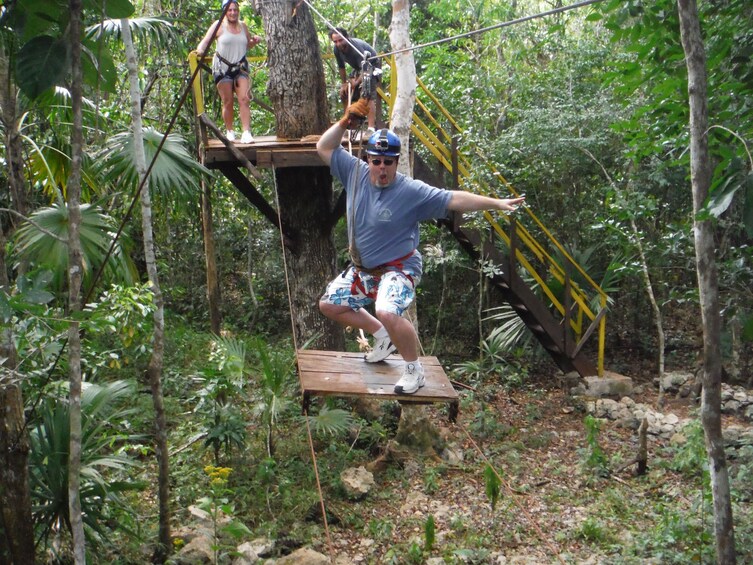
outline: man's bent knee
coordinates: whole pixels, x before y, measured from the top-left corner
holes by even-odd
[[[335,305],[331,303],[324,300],[319,300],[319,306],[320,312],[327,317],[331,319],[336,319],[338,316],[351,309],[347,306]]]

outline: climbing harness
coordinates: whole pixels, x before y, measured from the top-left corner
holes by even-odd
[[[215,84],[221,81],[225,77],[232,79],[234,83],[241,73],[245,73],[246,77],[249,75],[249,64],[245,54],[241,60],[236,63],[232,63],[217,53],[215,55],[227,68],[223,73],[213,73],[214,80]]]

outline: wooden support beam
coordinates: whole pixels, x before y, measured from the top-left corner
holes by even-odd
[[[279,229],[279,224],[277,211],[272,207],[256,189],[254,185],[249,180],[238,167],[228,164],[220,167],[219,169],[225,176],[273,225]]]

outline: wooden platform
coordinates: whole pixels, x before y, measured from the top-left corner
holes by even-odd
[[[400,356],[392,355],[383,362],[371,364],[363,362],[363,353],[338,352],[310,350],[298,350],[298,360],[300,381],[303,394],[304,409],[307,409],[311,396],[375,397],[381,400],[394,400],[413,403],[450,403],[450,418],[454,421],[458,411],[459,396],[453,387],[436,357],[423,357],[419,359],[425,370],[426,384],[414,394],[407,395],[394,393],[394,386],[401,376],[404,362]]]
[[[273,166],[277,168],[290,167],[325,166],[324,162],[319,157],[316,150],[317,136],[310,136],[301,140],[291,140],[279,139],[274,136],[255,136],[255,144],[242,144],[236,140],[235,145],[251,163],[260,168],[269,168]],[[229,164],[237,164],[238,162],[219,139],[209,138],[204,149],[204,165],[208,168],[213,169]],[[347,141],[343,142],[347,149]]]

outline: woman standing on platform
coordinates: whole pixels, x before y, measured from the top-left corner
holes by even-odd
[[[257,35],[251,35],[245,23],[241,22],[238,0],[222,0],[222,8],[227,11],[222,24],[217,30],[220,21],[215,21],[211,26],[197,48],[199,54],[204,55],[214,37],[217,41],[217,46],[212,65],[213,78],[222,101],[222,116],[227,131],[226,135],[229,141],[235,141],[235,134],[233,130],[234,114],[234,92],[238,99],[240,119],[242,127],[241,143],[254,143],[250,129],[249,86],[249,69],[246,53],[248,49],[259,44],[262,38]]]

